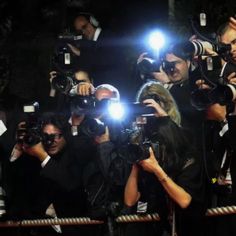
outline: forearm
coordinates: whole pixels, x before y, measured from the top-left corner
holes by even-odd
[[[187,208],[189,205],[192,199],[191,195],[188,193],[181,187],[177,184],[169,177],[168,176],[161,167],[157,167],[154,172],[155,175],[158,179],[170,197],[182,208]]]
[[[138,177],[137,173],[136,173],[132,170],[130,175],[128,179],[125,187],[124,196],[124,201],[125,205],[129,206],[130,207],[136,204],[137,201],[139,200],[140,194],[138,190]]]

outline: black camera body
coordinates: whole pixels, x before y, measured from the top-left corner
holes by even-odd
[[[25,115],[26,115],[26,121],[24,126],[19,128],[17,131],[17,142],[26,144],[29,146],[33,146],[41,141],[41,126],[38,117],[39,106],[38,102],[33,102],[23,106],[23,110]]]
[[[146,159],[148,159],[150,155],[150,150],[149,152],[150,146],[153,150],[155,155],[155,158],[158,158],[159,156],[159,142],[153,143],[150,141],[144,141],[143,143],[137,144],[131,144],[131,142],[128,146],[128,162],[132,164],[134,164]]]
[[[158,159],[160,155],[160,147],[158,139],[157,141],[156,139],[154,143],[148,136],[145,129],[148,121],[148,117],[144,116],[137,116],[135,121],[133,122],[129,128],[125,130],[126,136],[126,140],[123,151],[125,152],[124,156],[126,156],[127,162],[130,164],[134,164],[146,159],[150,158],[150,153],[149,149],[152,148],[154,152],[155,158]]]
[[[80,48],[82,41],[82,36],[80,35],[77,36],[69,33],[58,35],[55,48],[55,52],[52,58],[52,64],[55,68],[55,70],[66,72],[70,71],[71,72],[73,71],[74,67],[75,60],[76,56],[71,50],[68,45],[69,44],[70,44],[78,48]]]
[[[227,105],[236,100],[236,87],[234,84],[230,84],[227,79],[227,78],[231,73],[236,72],[236,65],[233,64],[229,62],[224,65],[222,73],[221,71],[220,73],[218,68],[214,68],[211,72],[205,73],[204,71],[205,74],[203,78],[206,82],[212,88],[208,89],[196,89],[191,92],[191,97],[192,105],[196,107],[197,109],[202,110],[206,108],[208,106],[215,103],[219,103],[221,105]]]
[[[162,64],[162,62],[160,61],[154,60],[153,58],[149,57],[145,57],[137,64],[139,72],[145,75],[148,75],[153,72],[160,72],[160,68]]]
[[[83,122],[79,127],[79,132],[80,132],[86,136],[90,138],[95,138],[93,137],[99,136],[105,133],[105,125],[101,120],[94,118],[86,118]]]
[[[52,87],[56,90],[62,93],[67,95],[73,87],[74,86],[78,83],[74,78],[74,76],[72,72],[68,72],[64,73],[57,72],[56,77],[55,76],[52,80]]]
[[[174,72],[175,66],[175,62],[169,62],[165,60],[162,58],[159,60],[154,60],[153,58],[149,57],[145,57],[137,64],[138,70],[143,77],[142,78],[146,80],[148,80],[150,77],[152,80],[153,76],[152,73],[156,72],[160,72],[161,67],[165,73],[170,74]]]
[[[55,137],[52,135],[48,135],[42,134],[42,123],[40,119],[39,118],[39,103],[37,102],[31,102],[33,103],[25,104],[23,107],[24,114],[26,115],[26,121],[24,126],[19,128],[17,131],[17,142],[19,143],[23,143],[29,146],[30,147],[36,145],[37,143],[42,142],[46,148],[51,146],[53,142]]]

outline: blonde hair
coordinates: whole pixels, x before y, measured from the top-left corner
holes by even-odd
[[[141,102],[145,99],[150,95],[157,95],[160,99],[160,101],[165,105],[162,107],[174,122],[179,126],[180,126],[181,122],[181,116],[176,103],[174,99],[168,90],[162,85],[159,82],[151,81],[146,83],[138,90],[136,97],[136,101]]]

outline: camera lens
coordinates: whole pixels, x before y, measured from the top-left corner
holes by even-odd
[[[57,74],[57,75],[54,79],[53,77],[52,83],[52,87],[59,91],[60,92],[66,94],[70,91],[73,86],[73,79],[71,77],[63,75],[64,74]]]

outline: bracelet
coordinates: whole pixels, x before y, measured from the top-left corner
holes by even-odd
[[[164,183],[168,181],[166,180],[170,177],[167,175],[166,175],[162,178],[158,178],[160,183]]]

